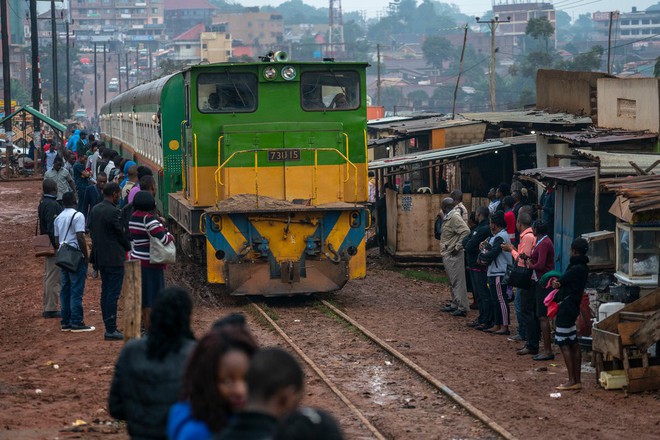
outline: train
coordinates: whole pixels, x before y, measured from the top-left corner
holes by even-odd
[[[135,87],[104,103],[99,114],[100,135],[105,142],[125,157],[152,168],[157,179],[157,205],[166,216],[181,252],[194,263],[205,267],[207,283],[222,285],[230,295],[294,295],[338,290],[349,280],[366,276],[366,231],[371,221],[367,203],[368,195],[366,112],[367,104],[366,79],[367,62],[335,62],[332,58],[314,62],[292,62],[284,52],[276,52],[247,63],[198,64]]]

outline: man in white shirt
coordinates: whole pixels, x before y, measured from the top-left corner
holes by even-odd
[[[54,225],[54,235],[60,247],[67,245],[80,251],[83,257],[75,271],[71,272],[61,268],[61,290],[60,294],[61,312],[61,331],[83,332],[94,331],[94,327],[86,325],[83,320],[83,307],[82,302],[87,274],[88,260],[88,250],[85,238],[85,216],[76,210],[77,201],[74,192],[66,192],[61,199],[65,209],[56,217]]]
[[[57,156],[54,160],[52,169],[48,171],[44,174],[44,179],[49,178],[53,179],[57,184],[57,201],[61,202],[64,194],[69,191],[75,192],[75,186],[71,174],[67,170],[63,168],[63,161],[61,157]]]
[[[96,142],[93,142],[90,146],[90,151],[93,153],[87,158],[86,169],[91,170],[92,174],[92,180],[91,178],[92,183],[96,183],[97,167],[97,163],[100,156],[98,150],[98,146]]]

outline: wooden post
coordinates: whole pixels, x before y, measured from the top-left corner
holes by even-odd
[[[595,184],[594,193],[594,212],[595,216],[594,221],[595,231],[599,231],[600,229],[599,207],[600,185],[600,162],[598,162],[595,171],[595,177],[594,186]]]
[[[142,312],[141,291],[141,265],[140,261],[134,260],[124,262],[125,272],[122,295],[124,296],[124,335],[125,341],[135,338],[141,337],[141,316]]]
[[[515,148],[512,148],[513,164],[513,170],[515,174],[518,170],[518,160],[517,153]]]

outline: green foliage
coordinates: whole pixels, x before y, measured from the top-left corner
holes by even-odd
[[[20,105],[28,105],[32,106],[31,96],[29,91],[24,88],[20,81],[15,79],[11,79],[11,99],[16,101]]]
[[[399,87],[384,87],[381,91],[381,102],[382,106],[384,106],[386,110],[392,111],[395,106],[399,106],[404,104],[405,102],[403,94]]]
[[[656,60],[654,68],[654,76],[656,77],[660,77],[660,57],[657,57]]]
[[[186,64],[182,61],[178,61],[169,59],[166,59],[161,61],[159,66],[161,70],[161,77],[183,70]]]
[[[407,95],[407,99],[408,99],[412,106],[417,108],[422,106],[424,101],[428,100],[429,96],[428,95],[424,90],[416,90],[411,92]]]
[[[557,60],[557,56],[556,53],[552,53],[540,51],[534,51],[523,57],[522,61],[520,63],[519,71],[522,76],[528,78],[535,78],[537,70],[543,68],[551,68]]]
[[[538,18],[534,18],[529,20],[526,27],[525,33],[530,36],[536,40],[539,40],[541,37],[545,42],[545,49],[548,53],[548,45],[549,37],[553,35],[555,31],[554,26],[549,21],[546,17],[540,17]]]
[[[289,0],[275,7],[271,6],[265,6],[261,8],[261,11],[270,12],[279,12],[283,17],[285,24],[301,24],[305,23],[318,24],[327,24],[329,15],[328,8],[316,8],[306,4],[301,0]]]
[[[597,45],[592,47],[590,51],[578,54],[571,60],[557,63],[556,67],[563,70],[578,71],[590,71],[599,70],[601,67],[601,60],[604,53],[604,47]]]
[[[440,36],[428,36],[422,45],[422,51],[427,62],[427,64],[434,66],[436,68],[441,69],[444,60],[449,60],[452,56],[454,51],[452,46],[448,39]]]
[[[404,277],[438,284],[448,284],[448,277],[439,275],[423,270],[404,269],[399,272],[404,276]]]

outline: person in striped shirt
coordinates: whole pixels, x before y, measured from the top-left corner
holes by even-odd
[[[130,219],[129,226],[131,242],[130,260],[140,260],[141,264],[142,284],[142,321],[145,329],[149,330],[151,307],[156,296],[164,287],[164,276],[165,264],[155,264],[150,262],[150,236],[160,240],[165,246],[173,241],[174,237],[167,230],[161,221],[154,213],[156,206],[153,194],[149,191],[139,191],[135,196],[133,203],[134,211]]]

